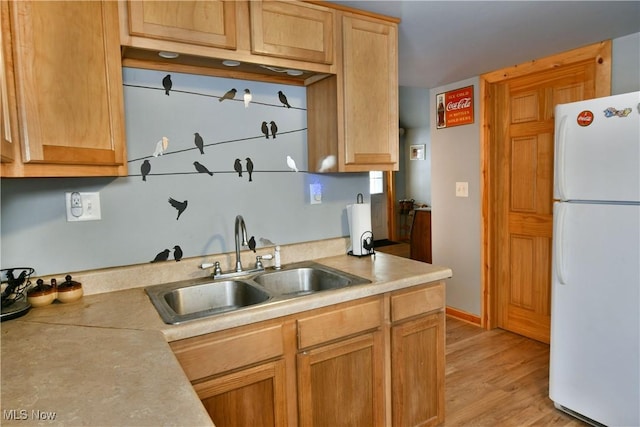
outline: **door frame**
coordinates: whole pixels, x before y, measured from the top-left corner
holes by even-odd
[[[492,129],[499,129],[498,115],[495,111],[495,92],[498,84],[513,78],[538,73],[562,66],[588,61],[593,61],[602,66],[596,67],[596,97],[609,96],[611,88],[611,40],[606,40],[601,42],[484,74],[480,76],[479,91],[481,99],[480,106],[480,125],[482,130],[480,135],[481,153],[481,247],[481,326],[486,329],[496,328],[498,321],[498,288],[497,253],[498,249],[497,209],[496,196],[499,190],[499,184],[496,179],[497,173],[497,156],[496,141],[500,133]]]

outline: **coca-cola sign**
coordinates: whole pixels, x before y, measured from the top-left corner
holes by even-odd
[[[438,94],[436,97],[436,128],[439,129],[473,123],[474,119],[473,108],[473,104],[474,86],[466,87]]]

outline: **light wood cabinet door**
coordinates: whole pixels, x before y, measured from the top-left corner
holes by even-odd
[[[341,36],[341,71],[337,74],[312,83],[307,88],[308,160],[309,170],[315,172],[349,172],[398,170],[399,135],[398,94],[397,23],[345,13],[341,18],[342,27]]]
[[[376,22],[351,16],[344,16],[342,22],[343,40],[344,116],[345,147],[344,152],[345,170],[368,164],[376,170],[398,170],[398,146],[399,142],[398,121],[397,26],[383,22]]]
[[[228,49],[236,49],[236,8],[233,1],[212,0],[202,1],[149,1],[134,0],[128,2],[129,26],[129,31],[131,35],[198,45]]]
[[[353,338],[302,352],[297,355],[298,381],[299,426],[380,426],[384,424],[384,398],[383,381],[384,369],[382,332],[376,331]]]
[[[109,1],[22,1],[10,3],[12,37],[22,162],[8,175],[17,176],[89,176],[126,175],[126,152],[124,124],[124,110],[118,28],[117,3]]]
[[[287,425],[286,416],[286,398],[285,361],[281,359],[194,384],[194,388],[215,425],[219,427],[258,427],[262,426],[267,427],[283,426]]]
[[[2,135],[0,150],[0,162],[5,163],[13,162],[15,155],[15,147],[18,142],[17,133],[17,125],[14,82],[13,77],[13,65],[11,47],[11,35],[10,30],[8,2],[3,1],[0,5],[1,16],[0,31],[0,132]]]
[[[330,64],[334,63],[334,10],[310,4],[295,2],[262,0],[249,2],[251,21],[251,53],[319,63]]]
[[[442,311],[432,314],[420,317],[392,326],[391,342],[392,414],[393,426],[425,426],[438,425],[444,421],[444,374],[445,316]]]

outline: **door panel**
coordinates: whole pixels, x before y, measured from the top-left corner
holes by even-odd
[[[595,96],[594,66],[591,62],[571,65],[543,72],[516,78],[498,84],[497,90],[498,98],[497,102],[502,128],[498,139],[497,158],[499,164],[497,171],[499,194],[497,200],[498,249],[497,253],[498,275],[498,326],[543,342],[549,342],[550,322],[550,295],[552,218],[554,142],[554,107],[559,102],[572,102]]]

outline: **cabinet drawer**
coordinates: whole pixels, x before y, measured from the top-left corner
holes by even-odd
[[[441,283],[435,286],[425,287],[415,290],[413,290],[391,295],[391,316],[392,322],[394,322],[425,313],[444,308],[445,304],[445,293],[444,284]]]
[[[299,319],[297,322],[298,330],[298,345],[300,349],[310,347],[319,344],[362,332],[368,330],[376,329],[381,325],[382,313],[382,299],[377,299],[372,301],[339,309],[335,309],[330,312],[315,315]]]
[[[284,352],[283,346],[282,325],[274,325],[274,326],[232,335],[226,334],[213,334],[209,337],[196,337],[169,343],[187,376],[191,381],[257,363],[269,359],[282,356]]]

